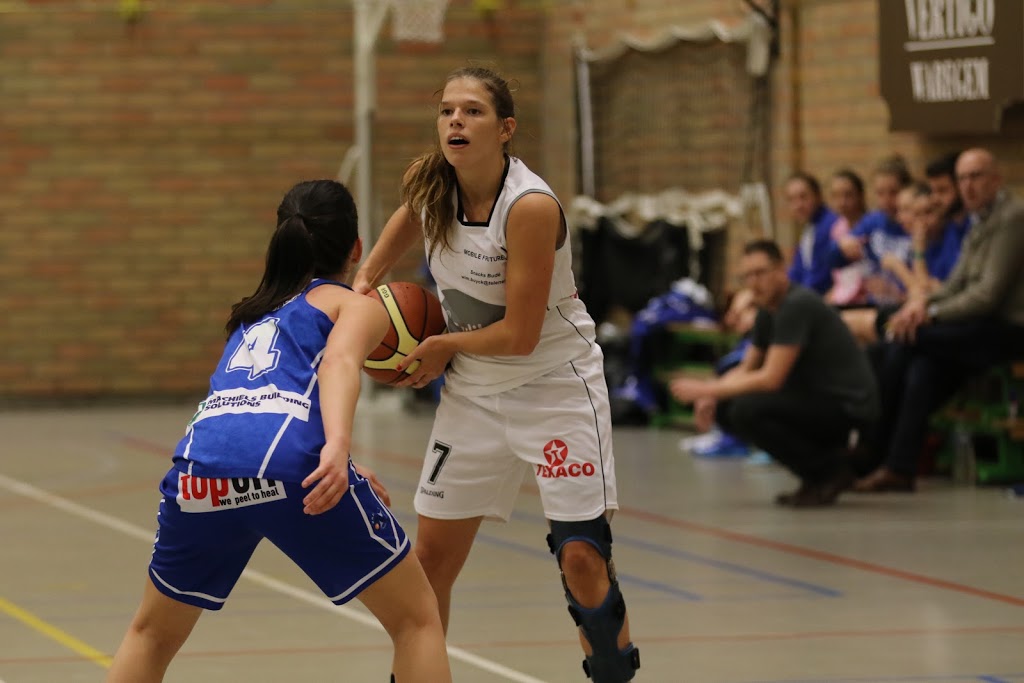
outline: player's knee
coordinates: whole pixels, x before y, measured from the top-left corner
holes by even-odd
[[[548,542],[551,551],[558,558],[563,574],[563,583],[570,614],[591,647],[593,653],[585,658],[583,669],[595,683],[621,683],[632,680],[640,664],[638,649],[631,642],[620,648],[619,637],[626,621],[626,608],[611,561],[612,534],[607,520],[602,516],[593,520],[578,522],[566,522],[552,521]],[[587,585],[585,577],[595,576],[596,570],[596,576],[608,589],[596,592],[601,598],[581,603],[570,589],[570,584]],[[597,597],[592,591],[587,591],[589,597]]]
[[[181,629],[172,628],[154,618],[136,616],[130,624],[129,629],[133,636],[146,643],[147,649],[160,654],[163,658],[170,658],[180,649],[189,635],[190,629],[180,628]]]
[[[582,582],[589,584],[607,579],[607,561],[593,545],[584,541],[569,541],[563,545],[560,555],[560,567],[568,580]]]

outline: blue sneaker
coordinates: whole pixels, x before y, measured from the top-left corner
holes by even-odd
[[[694,447],[692,451],[695,456],[712,458],[719,457],[748,457],[750,450],[746,443],[736,437],[726,433],[720,433],[719,438],[711,443],[701,444]]]

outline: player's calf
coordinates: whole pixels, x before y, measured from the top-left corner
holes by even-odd
[[[582,522],[551,521],[551,532],[547,538],[549,547],[558,560],[561,569],[564,547],[568,542],[581,541],[593,546],[604,560],[610,585],[606,595],[597,607],[584,607],[576,598],[570,589],[563,568],[562,579],[570,614],[590,645],[592,652],[583,663],[584,672],[596,683],[622,683],[632,680],[640,664],[639,651],[631,642],[621,649],[618,642],[626,617],[626,606],[617,581],[611,556],[612,537],[610,527],[605,516]]]

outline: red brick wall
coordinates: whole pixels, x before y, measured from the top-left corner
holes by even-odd
[[[8,322],[0,328],[0,399],[200,394],[222,344],[221,328],[230,304],[255,287],[276,204],[285,190],[299,179],[334,176],[353,139],[352,18],[349,3],[306,0],[223,0],[217,3],[160,3],[131,26],[117,15],[117,4],[75,0],[12,0],[0,12],[0,304]],[[564,200],[577,188],[577,142],[571,44],[577,34],[597,49],[623,32],[647,37],[668,27],[716,19],[730,25],[742,20],[747,9],[741,0],[504,0],[504,8],[483,20],[468,0],[451,0],[444,47],[396,45],[386,36],[379,42],[373,207],[359,207],[380,225],[397,202],[397,181],[406,163],[432,144],[433,96],[445,73],[472,60],[493,64],[518,82],[517,153],[544,175]],[[1024,187],[1024,106],[1009,112],[1001,135],[946,138],[889,133],[886,108],[878,93],[875,0],[783,0],[781,55],[772,75],[772,174],[776,182],[798,166],[824,177],[841,165],[867,174],[878,159],[894,150],[904,154],[918,172],[926,159],[949,148],[988,145],[1004,160],[1010,185]],[[396,276],[411,277],[415,255]]]
[[[0,399],[201,394],[223,343],[222,327],[231,303],[255,289],[280,196],[299,179],[334,176],[353,139],[352,17],[349,3],[255,0],[209,3],[161,3],[132,26],[117,15],[117,3],[51,0],[47,2],[6,2],[0,18],[0,217],[0,307],[7,323],[0,327]],[[530,162],[539,152],[538,104],[541,90],[535,37],[543,27],[538,11],[520,11],[515,25],[488,26],[466,0],[453,1],[445,48],[398,46],[383,36],[378,55],[379,93],[374,147],[376,203],[367,211],[384,218],[397,203],[397,182],[406,163],[431,144],[433,94],[448,71],[472,60],[492,62],[522,82],[519,153]]]

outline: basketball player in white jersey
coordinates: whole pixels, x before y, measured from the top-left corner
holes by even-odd
[[[422,363],[403,384],[420,388],[446,371],[445,381],[415,501],[419,522],[415,550],[438,597],[443,623],[448,623],[452,588],[484,518],[507,521],[526,472],[535,476],[550,529],[547,541],[561,568],[564,589],[585,652],[584,671],[597,683],[619,683],[633,679],[640,653],[630,641],[628,620],[611,559],[610,515],[617,506],[609,405],[601,351],[595,341],[595,324],[576,295],[566,223],[560,205],[545,182],[507,152],[516,127],[513,101],[506,82],[491,70],[471,66],[448,75],[437,116],[438,149],[412,162],[402,182],[403,205],[394,213],[353,282],[354,291],[369,292],[411,246],[423,241],[447,321],[448,333],[426,339],[402,364]]]
[[[336,605],[358,597],[379,620],[395,642],[392,683],[441,683],[452,681],[436,600],[401,526],[388,510],[386,492],[374,485],[372,473],[356,468],[348,455],[363,362],[384,337],[390,322],[384,307],[341,283],[361,254],[355,206],[348,189],[333,180],[318,180],[296,184],[278,207],[278,223],[268,248],[265,273],[255,293],[235,305],[227,323],[228,341],[210,383],[210,392],[188,424],[163,483],[157,535],[142,602],[116,654],[107,679],[108,683],[158,683],[204,610],[220,610],[260,541],[265,537],[292,559]]]

